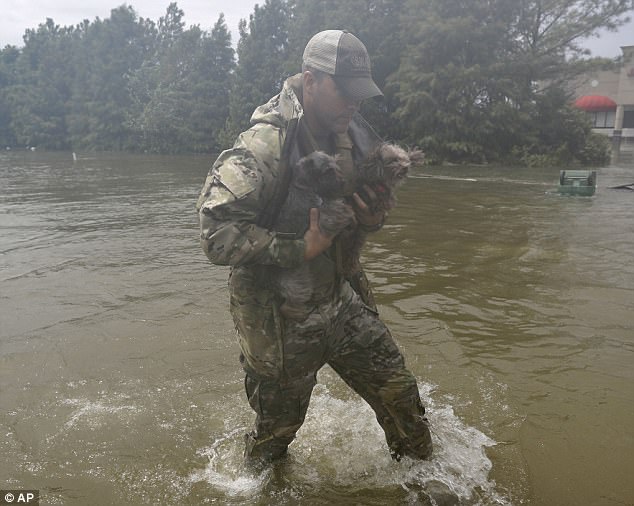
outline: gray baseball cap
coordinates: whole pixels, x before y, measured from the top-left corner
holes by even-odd
[[[374,82],[371,75],[370,59],[366,47],[357,37],[345,30],[327,30],[318,33],[311,38],[307,44],[303,54],[303,65],[330,74],[336,83],[349,97],[360,101],[376,96],[383,96],[382,92]]]

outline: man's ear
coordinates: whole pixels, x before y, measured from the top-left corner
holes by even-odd
[[[302,91],[305,96],[307,94],[312,95],[315,86],[317,82],[315,75],[309,70],[305,70],[302,74],[303,85],[303,89]]]

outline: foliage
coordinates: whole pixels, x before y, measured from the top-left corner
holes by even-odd
[[[395,115],[407,126],[409,142],[418,143],[423,140],[423,147],[441,159],[450,159],[456,161],[487,161],[507,145],[513,145],[522,123],[521,110],[510,98],[513,80],[508,78],[509,69],[502,63],[510,43],[502,28],[511,16],[506,0],[475,0],[469,3],[458,0],[409,1],[407,12],[420,13],[405,17],[403,23],[412,36],[404,52],[398,72],[393,75],[390,84],[395,90],[399,105]]]
[[[106,150],[122,150],[134,148],[130,130],[125,120],[132,103],[127,87],[128,75],[131,69],[139,67],[147,56],[147,45],[152,34],[153,24],[138,20],[132,7],[122,6],[111,11],[110,18],[85,24],[81,27],[71,54],[73,58],[66,67],[66,71],[74,75],[72,86],[72,98],[68,111],[69,139],[73,149]]]
[[[24,36],[25,46],[16,58],[15,49],[9,49],[3,60],[14,59],[14,66],[5,90],[10,120],[9,125],[16,143],[23,146],[43,145],[55,149],[67,148],[67,127],[65,111],[70,99],[72,75],[64,71],[69,59],[69,48],[71,41],[71,31],[55,24],[50,18],[40,25],[37,30],[29,29]]]
[[[20,55],[18,48],[14,46],[8,46],[2,51],[0,51],[0,146],[12,146],[17,144],[17,140],[12,125],[12,115],[11,94],[16,82],[16,63]]]
[[[584,165],[600,166],[604,166],[609,163],[610,157],[610,151],[611,147],[609,138],[600,134],[592,132],[586,140],[585,144],[577,155],[577,159]]]
[[[228,146],[247,125],[252,111],[279,91],[285,77],[300,71],[301,54],[308,39],[323,28],[350,29],[364,42],[371,56],[374,78],[386,97],[365,102],[362,111],[382,135],[395,141],[423,147],[431,161],[543,164],[602,163],[606,156],[606,139],[593,135],[584,115],[569,107],[570,99],[563,91],[563,84],[581,73],[607,65],[605,60],[589,58],[579,42],[605,28],[615,29],[626,20],[625,14],[634,8],[634,0],[360,0],[266,0],[239,24],[239,40],[235,51],[222,13],[210,32],[184,23],[184,12],[172,2],[157,23],[137,16],[133,8],[124,5],[112,10],[108,19],[86,20],[73,27],[60,27],[51,19],[24,34],[24,47],[7,46],[0,51],[0,144],[76,150],[136,150],[154,152],[216,152]]]
[[[235,64],[229,31],[221,14],[210,34],[195,26],[185,29],[182,10],[173,2],[157,23],[138,17],[131,7],[123,6],[112,10],[109,18],[83,22],[77,26],[61,28],[50,18],[36,29],[26,30],[23,48],[8,46],[0,52],[0,142],[8,146],[35,146],[48,149],[100,150],[141,150],[159,152],[211,152],[219,149],[219,137],[228,115],[229,83]]]
[[[285,77],[284,66],[288,56],[288,27],[289,13],[287,3],[282,0],[266,0],[263,6],[255,5],[254,12],[250,16],[248,27],[246,20],[241,20],[239,27],[240,37],[237,48],[238,63],[232,83],[228,117],[223,139],[226,144],[230,144],[240,132],[248,127],[250,118],[255,108],[279,92]]]
[[[565,100],[557,102],[558,111],[539,106],[549,99],[543,95],[550,89],[559,94],[562,83],[588,69],[604,63],[581,58],[585,53],[578,44],[579,38],[594,34],[599,27],[614,28],[624,21],[622,15],[634,6],[630,0],[613,0],[602,2],[591,0],[549,0],[475,0],[468,2],[457,0],[409,0],[403,25],[409,36],[398,71],[389,80],[399,104],[395,115],[404,126],[408,141],[422,145],[436,160],[467,161],[497,161],[512,158],[519,152],[535,155],[535,148],[551,149],[556,143],[560,159],[570,161],[579,150],[570,146],[572,135],[583,141],[587,136],[569,116]],[[554,142],[546,132],[555,132],[552,121],[565,121],[576,129],[572,133],[563,128],[556,130],[563,137]],[[552,112],[561,115],[554,119],[548,115]]]
[[[140,149],[151,152],[207,152],[217,150],[219,146],[218,139],[228,112],[228,90],[230,75],[234,62],[229,34],[222,13],[210,34],[203,33],[197,25],[186,30],[182,20],[184,13],[173,2],[159,21],[156,43],[152,56],[146,59],[140,68],[130,73],[128,80],[128,88],[133,104],[127,123],[138,136],[137,144]]]
[[[594,134],[586,114],[570,106],[570,98],[563,90],[556,88],[550,88],[542,94],[536,97],[534,112],[535,120],[531,123],[532,129],[526,132],[526,136],[522,139],[523,143],[512,147],[512,158],[519,161],[528,166],[566,166],[580,164],[594,165],[606,163],[609,159],[608,154],[608,139],[600,134]]]

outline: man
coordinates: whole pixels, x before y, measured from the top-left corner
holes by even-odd
[[[431,438],[414,376],[404,367],[404,360],[385,325],[380,321],[363,271],[344,279],[339,268],[343,252],[336,239],[320,231],[318,209],[311,209],[307,229],[298,235],[278,233],[271,227],[284,201],[294,163],[317,149],[336,156],[343,175],[342,195],[348,196],[356,214],[356,224],[365,233],[379,230],[385,218],[382,211],[372,212],[374,193],[365,187],[365,202],[353,186],[356,166],[381,140],[357,112],[362,100],[383,94],[372,80],[368,53],[361,41],[347,31],[329,30],[316,34],[304,48],[302,73],[287,79],[280,94],[256,109],[251,119],[252,127],[240,135],[233,148],[222,153],[211,169],[198,201],[202,248],[213,264],[230,265],[230,308],[237,330],[241,351],[240,360],[246,373],[245,386],[249,402],[257,416],[255,430],[246,435],[246,458],[267,461],[283,457],[304,420],[318,370],[327,362],[373,409],[385,433],[392,457],[430,458],[432,450]],[[306,261],[315,285],[305,312],[301,318],[287,318],[280,313],[282,301],[275,282],[279,269],[295,267]]]

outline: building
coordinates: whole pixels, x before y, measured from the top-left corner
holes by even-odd
[[[634,163],[634,46],[622,46],[623,57],[620,67],[614,71],[598,71],[585,75],[576,82],[574,86],[575,106],[587,112],[590,116],[593,123],[593,131],[609,136],[612,141],[612,163]]]

